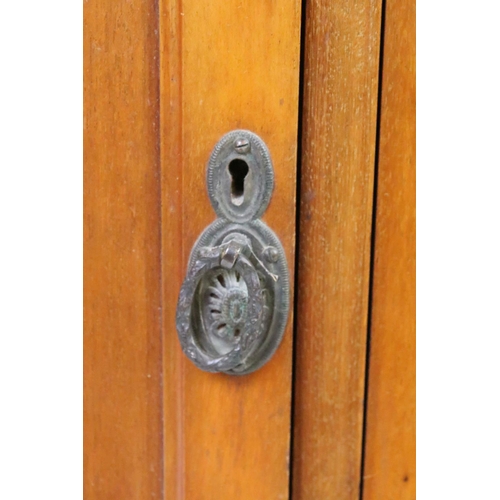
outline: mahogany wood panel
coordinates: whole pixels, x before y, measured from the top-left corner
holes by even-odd
[[[126,2],[87,0],[84,5],[84,152],[84,277],[84,490],[86,500],[135,499],[162,499],[161,351],[160,310],[160,203],[158,125],[158,38],[156,33],[158,20],[154,1],[130,0]]]
[[[296,164],[301,4],[299,0],[244,2],[240,0],[216,0],[209,2],[194,0],[160,0],[160,47],[162,229],[164,364],[165,498],[181,500],[236,499],[288,499],[292,348],[292,320],[290,316],[283,342],[272,360],[257,372],[241,377],[204,373],[182,355],[175,328],[175,309],[190,250],[203,229],[216,218],[206,193],[205,169],[211,150],[223,134],[237,128],[248,129],[260,135],[269,147],[275,168],[275,191],[264,219],[277,234],[285,248],[293,283],[295,223]]]
[[[415,285],[415,246],[416,242],[415,201],[416,182],[415,177],[415,117],[416,109],[415,84],[416,64],[415,41],[415,0],[402,1],[388,0],[386,4],[378,174],[373,289],[368,392],[367,430],[364,475],[364,500],[412,500],[416,498],[415,427],[415,326],[416,318]]]
[[[306,3],[303,122],[300,210],[297,320],[292,496],[293,500],[355,500],[359,499],[362,441],[369,279],[377,110],[381,0],[311,0]]]

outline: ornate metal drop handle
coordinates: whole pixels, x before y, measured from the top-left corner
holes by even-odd
[[[208,195],[219,218],[202,232],[191,253],[186,277],[180,291],[176,317],[178,336],[184,352],[201,370],[231,374],[246,374],[258,369],[270,359],[281,341],[288,316],[289,304],[289,277],[285,254],[277,237],[259,218],[268,206],[273,188],[274,177],[270,155],[263,141],[250,131],[238,130],[227,134],[216,144],[207,168]]]

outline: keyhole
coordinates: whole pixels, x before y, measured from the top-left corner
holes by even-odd
[[[244,199],[244,180],[249,170],[247,163],[244,161],[239,159],[235,159],[230,162],[228,169],[232,177],[231,190],[231,200],[234,205],[239,206],[243,203]]]

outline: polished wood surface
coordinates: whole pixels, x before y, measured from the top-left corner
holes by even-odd
[[[84,4],[84,152],[84,278],[84,495],[86,500],[162,498],[162,464],[160,292],[160,208],[158,114],[157,16],[154,1],[131,0],[126,2],[88,0]]]
[[[295,246],[298,91],[301,6],[299,0],[267,2],[168,0],[120,3],[90,0],[84,3],[85,208],[84,375],[85,499],[162,498],[171,500],[248,499],[289,499],[290,462],[293,472],[291,499],[358,500],[364,470],[363,499],[411,499],[415,497],[414,355],[415,280],[414,151],[414,3],[387,1],[381,116],[365,463],[361,464],[374,173],[376,142],[381,0],[308,0],[306,7],[297,326],[292,458],[290,454],[292,367],[292,313],[280,349],[266,366],[252,375],[237,377],[203,373],[182,355],[175,328],[175,309],[190,250],[202,230],[216,218],[206,193],[205,166],[212,148],[223,134],[238,127],[257,132],[269,146],[274,163],[276,187],[264,220],[279,235],[287,255],[293,285]]]
[[[162,222],[164,397],[165,498],[178,500],[239,499],[288,499],[292,352],[292,316],[289,320],[282,344],[271,361],[256,373],[240,377],[205,373],[196,368],[181,352],[175,328],[175,309],[190,250],[203,229],[215,219],[206,191],[205,169],[211,150],[223,134],[237,128],[249,129],[261,136],[270,149],[275,171],[275,190],[264,220],[277,234],[285,248],[293,283],[295,227],[295,208],[300,26],[301,6],[298,0],[277,0],[273,2],[243,2],[239,0],[218,0],[213,2],[160,0],[160,49]]]
[[[416,63],[415,44],[415,0],[402,1],[388,0],[386,4],[378,174],[372,312],[369,369],[367,426],[363,500],[412,500],[416,498],[415,428],[415,323],[416,319],[415,266],[416,225],[415,216],[416,107],[415,86]]]
[[[377,109],[381,2],[373,0],[340,1],[310,0],[306,5],[305,67],[300,208],[297,320],[292,499],[297,500],[358,500],[360,485],[369,281]]]

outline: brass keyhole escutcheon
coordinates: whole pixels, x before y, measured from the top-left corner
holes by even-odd
[[[285,255],[279,239],[260,219],[270,201],[274,183],[274,174],[269,152],[264,142],[254,133],[244,130],[237,130],[224,135],[212,151],[207,168],[207,184],[209,198],[218,218],[202,232],[191,252],[186,277],[180,290],[176,320],[178,335],[184,354],[202,370],[237,375],[247,374],[259,368],[271,358],[281,341],[287,321],[289,308],[289,273]]]

